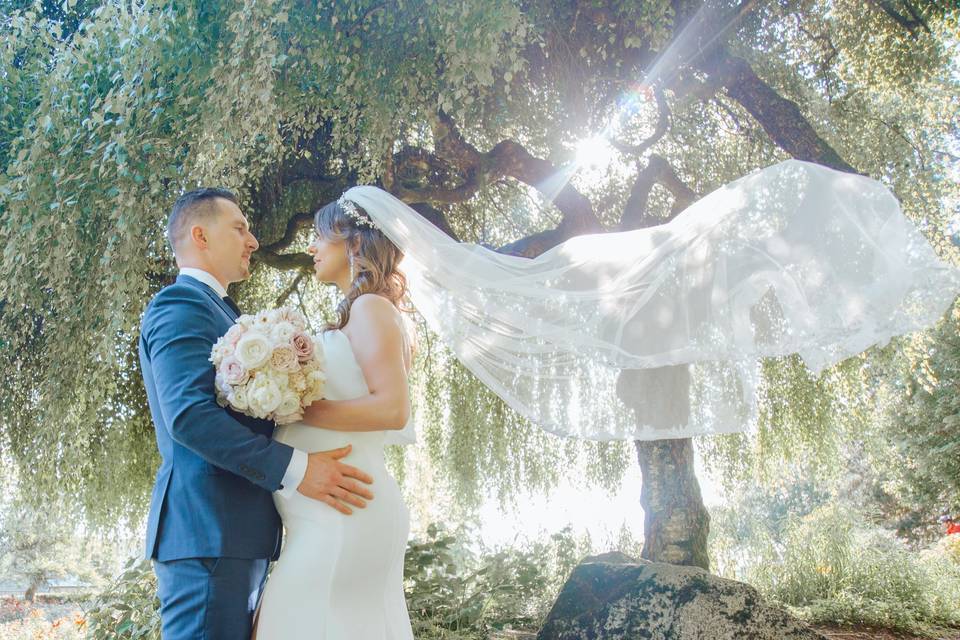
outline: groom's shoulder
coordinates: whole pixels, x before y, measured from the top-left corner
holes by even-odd
[[[198,306],[207,307],[209,300],[199,288],[180,282],[175,282],[165,287],[155,294],[148,304],[145,310],[145,317],[155,314],[161,310],[165,312],[175,308],[182,308],[186,309]]]

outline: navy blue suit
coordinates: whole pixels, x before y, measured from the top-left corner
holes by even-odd
[[[237,313],[208,286],[189,276],[180,275],[175,283],[161,290],[148,305],[143,318],[139,347],[141,367],[162,460],[153,491],[147,529],[146,556],[155,560],[164,638],[248,638],[252,608],[265,577],[268,560],[279,555],[282,528],[270,493],[279,488],[294,449],[272,440],[274,422],[252,418],[217,405],[215,395],[215,370],[209,359],[212,346],[234,323]]]

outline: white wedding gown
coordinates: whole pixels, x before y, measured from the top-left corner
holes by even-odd
[[[409,514],[397,483],[384,465],[384,444],[394,440],[387,431],[346,432],[323,429],[297,423],[279,427],[274,439],[309,453],[352,445],[352,452],[342,461],[371,475],[374,481],[369,487],[375,498],[363,509],[353,508],[353,515],[344,515],[327,505],[297,493],[289,500],[273,494],[286,531],[283,549],[268,579],[261,602],[256,634],[257,640],[412,640],[413,636],[403,590],[403,564],[409,529]],[[326,398],[333,400],[352,399],[370,392],[346,335],[337,329],[321,333],[327,368]]]

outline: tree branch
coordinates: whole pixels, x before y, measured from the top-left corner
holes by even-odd
[[[480,188],[505,177],[510,177],[536,188],[562,212],[563,219],[558,229],[569,236],[598,231],[602,228],[589,200],[577,191],[562,175],[562,171],[548,161],[534,156],[520,144],[512,140],[504,140],[484,154],[463,138],[451,117],[440,111],[432,120],[435,154],[418,149],[405,148],[401,153],[387,157],[384,183],[388,190],[407,202],[436,202],[451,203],[462,202],[473,196]],[[462,179],[456,186],[411,187],[413,176],[428,176],[427,184],[441,182],[452,167]]]
[[[297,233],[301,228],[309,226],[313,224],[313,214],[305,212],[301,212],[296,214],[288,220],[286,229],[282,238],[275,242],[261,247],[258,251],[267,251],[273,253],[278,253],[287,248],[293,243],[296,238]]]
[[[698,66],[705,72],[715,77],[722,83],[730,97],[740,103],[757,121],[776,144],[797,159],[814,162],[843,171],[855,173],[860,173],[845,161],[814,129],[804,117],[796,103],[784,98],[757,76],[746,60],[729,54],[722,45],[717,45],[708,53],[697,60]]]
[[[292,293],[298,288],[303,278],[309,274],[309,271],[305,270],[301,270],[292,282],[281,294],[275,301],[274,306],[279,307],[283,306]]]
[[[631,145],[615,140],[610,140],[611,145],[622,153],[629,155],[640,156],[649,148],[658,142],[667,132],[669,128],[670,114],[669,106],[667,102],[661,87],[657,86],[654,90],[654,94],[657,102],[659,115],[657,125],[652,135],[637,145]]]
[[[918,27],[922,27],[928,33],[932,33],[929,27],[922,17],[916,10],[909,1],[905,2],[907,9],[913,18],[909,18],[898,12],[888,0],[867,0],[868,4],[872,5],[879,8],[887,15],[900,25],[910,32],[912,36],[916,37]]]
[[[665,158],[655,154],[650,157],[646,167],[638,174],[623,212],[619,228],[624,231],[653,226],[666,223],[698,199],[699,195],[685,184],[677,175],[674,169]],[[660,184],[667,188],[675,198],[668,218],[656,218],[648,214],[647,207],[650,192],[654,184]]]
[[[264,264],[279,270],[292,270],[309,269],[312,265],[312,259],[307,253],[293,253],[285,254],[277,253],[261,248],[252,254],[251,258],[251,262],[255,264]]]

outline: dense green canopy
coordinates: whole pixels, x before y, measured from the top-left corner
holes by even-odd
[[[960,126],[960,76],[951,55],[960,12],[943,2],[834,0],[613,2],[533,0],[447,0],[197,1],[3,2],[0,9],[0,448],[36,495],[70,494],[94,519],[141,512],[157,461],[135,349],[140,314],[150,296],[176,275],[162,227],[175,196],[200,184],[237,189],[261,244],[252,278],[233,293],[247,310],[290,300],[319,321],[330,309],[330,294],[311,283],[303,243],[311,212],[354,183],[377,181],[423,211],[452,236],[528,256],[578,233],[656,224],[710,190],[753,169],[790,156],[866,173],[887,183],[944,256],[957,259],[944,231],[960,190],[947,172],[955,161],[946,138]],[[612,485],[628,462],[625,446],[560,441],[528,425],[489,393],[425,332],[415,383],[424,449],[466,505],[486,486],[508,495],[518,487],[547,487],[577,467]],[[856,396],[864,374],[857,360],[816,381],[789,360],[769,364],[770,396],[763,438],[820,442],[838,398]],[[573,161],[578,141],[611,130],[618,160],[607,174],[575,173],[567,185],[554,178]],[[717,440],[718,449],[747,446],[739,439]]]

